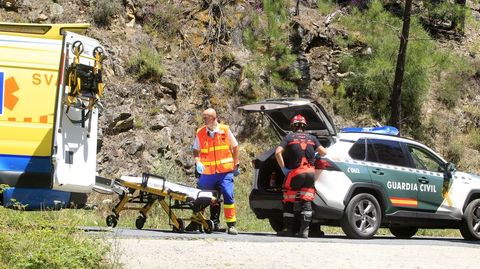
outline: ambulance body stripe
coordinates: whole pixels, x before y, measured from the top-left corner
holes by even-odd
[[[26,117],[21,120],[18,120],[14,117],[9,117],[8,116],[7,121],[12,122],[20,122],[35,123],[39,123],[46,124],[53,123],[53,116],[49,117],[49,115],[44,115],[39,117],[38,116],[38,121],[34,121],[32,117]],[[49,118],[51,119],[49,122]]]
[[[52,166],[51,161],[51,157],[38,157],[32,156],[12,155],[8,155],[0,154],[0,171],[28,172],[45,173],[51,172]]]

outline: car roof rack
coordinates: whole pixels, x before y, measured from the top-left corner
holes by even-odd
[[[374,127],[348,127],[340,129],[341,134],[342,133],[369,133],[382,134],[395,136],[399,136],[399,132],[398,129],[392,126],[376,126]]]

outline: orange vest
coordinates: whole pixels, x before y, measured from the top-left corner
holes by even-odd
[[[217,128],[221,131],[215,133],[214,138],[211,138],[207,133],[207,127],[205,126],[197,130],[197,136],[199,140],[200,148],[200,155],[199,155],[201,163],[205,166],[204,174],[211,174],[232,172],[234,169],[234,162],[231,150],[230,149],[229,133],[229,129],[228,125],[219,124]]]

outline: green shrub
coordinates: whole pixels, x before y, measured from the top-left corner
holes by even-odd
[[[468,83],[470,79],[474,74],[468,60],[458,55],[449,55],[446,60],[447,65],[448,63],[448,68],[443,71],[444,75],[441,81],[441,84],[437,91],[437,96],[438,100],[445,104],[449,108],[454,107],[459,99],[465,94]]]
[[[478,128],[471,128],[467,136],[467,140],[471,147],[479,151],[480,151],[480,129]]]
[[[457,138],[458,139],[454,139],[452,143],[449,143],[446,149],[445,159],[449,161],[450,162],[458,164],[461,160],[463,155],[464,155],[465,148],[462,142]]]
[[[113,16],[118,14],[120,12],[121,8],[121,3],[117,0],[98,0],[95,4],[93,12],[93,18],[95,23],[99,25],[106,25],[110,24],[110,22]]]
[[[147,31],[148,32],[154,35],[158,35],[162,37],[170,39],[175,37],[179,30],[181,29],[182,25],[180,18],[182,14],[182,10],[170,3],[166,0],[143,0],[138,3],[136,16],[139,23],[142,23]]]
[[[162,55],[156,51],[156,50],[145,45],[141,45],[139,54],[134,57],[130,62],[130,66],[140,79],[160,80],[164,72],[163,67],[161,61]]]
[[[106,254],[109,250],[109,247],[98,240],[84,236],[82,231],[75,227],[80,219],[64,218],[59,218],[59,212],[52,212],[55,214],[49,214],[49,212],[30,212],[10,210],[0,207],[0,247],[0,267],[9,268],[110,268],[111,266],[106,259]]]
[[[429,0],[423,0],[423,5],[426,11],[426,15],[431,22],[440,22],[438,21],[446,22],[450,22],[454,24],[457,30],[461,30],[462,24],[465,19],[466,11],[465,7],[456,3],[456,1],[451,1]]]
[[[317,5],[320,12],[322,14],[326,15],[331,13],[335,11],[337,7],[336,6],[336,1],[330,0],[317,0]]]

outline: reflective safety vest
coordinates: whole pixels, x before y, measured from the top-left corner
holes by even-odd
[[[234,163],[232,153],[230,149],[229,133],[229,129],[228,125],[219,124],[218,126],[219,132],[215,132],[213,139],[207,133],[207,127],[205,126],[197,130],[197,136],[199,140],[200,148],[200,155],[199,155],[201,163],[204,165],[205,169],[203,174],[208,174],[223,173],[232,172],[234,169]]]

